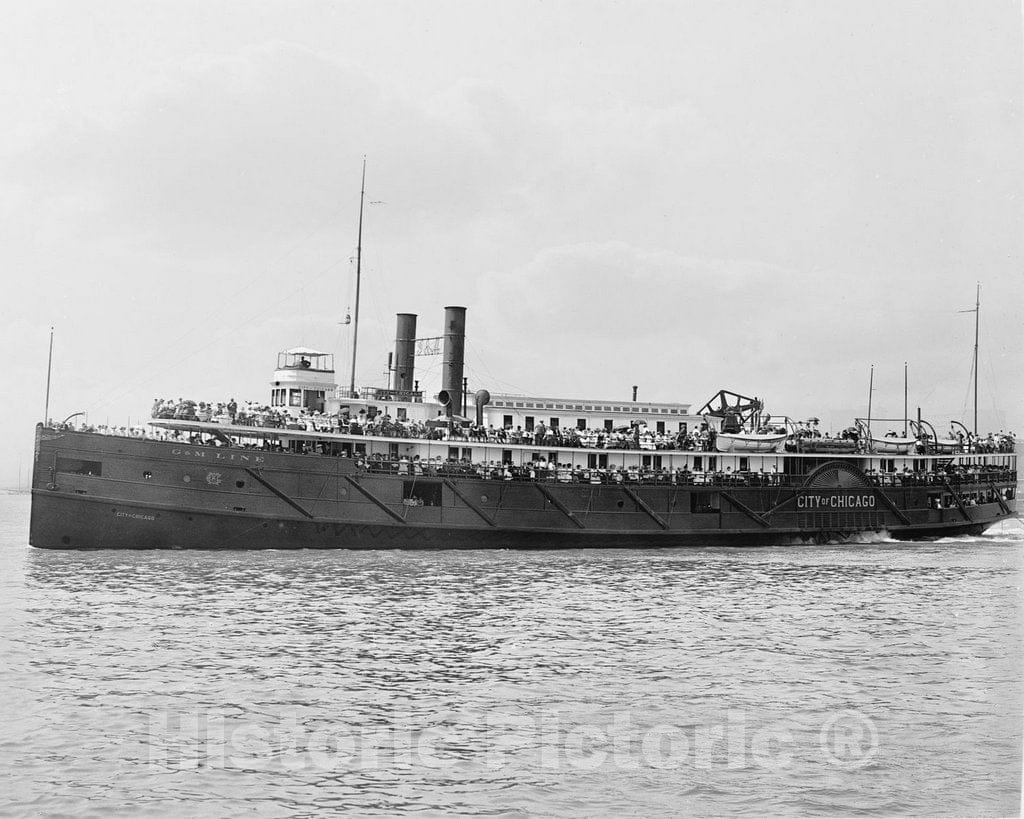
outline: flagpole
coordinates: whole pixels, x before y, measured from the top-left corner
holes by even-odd
[[[51,326],[50,335],[47,374],[45,404],[43,422],[45,426],[48,422],[49,418],[49,407],[52,365],[52,356],[54,332],[53,326]]]
[[[904,438],[907,438],[908,426],[908,365],[905,361],[904,384]]]
[[[872,363],[870,371],[868,412],[867,423],[868,442],[867,451],[869,452],[873,451],[873,444],[871,432],[872,403],[873,393],[873,374],[874,366]]]
[[[973,388],[974,410],[974,435],[976,440],[978,435],[978,363],[979,341],[980,309],[980,282],[978,282],[976,292],[976,305],[975,309],[976,317],[975,335],[974,356],[974,383]]]
[[[358,229],[356,264],[356,280],[355,307],[353,329],[352,356],[350,388],[349,396],[354,398],[356,379],[356,359],[358,335],[358,329],[360,298],[361,268],[361,246],[365,189],[365,182],[366,160],[364,156],[362,175]]]
[[[976,304],[974,309],[957,311],[959,313],[975,312],[975,339],[973,357],[973,435],[976,440],[978,433],[978,365],[979,343],[980,311],[980,282],[978,282],[976,289]]]

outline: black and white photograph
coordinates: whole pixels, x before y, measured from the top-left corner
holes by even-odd
[[[0,459],[0,814],[5,816],[1020,817],[1024,750],[1024,530],[1015,438],[1024,427],[1024,4],[1006,0],[37,0],[5,4],[0,37],[0,346],[4,352],[6,455]]]

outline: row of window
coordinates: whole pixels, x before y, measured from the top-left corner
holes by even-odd
[[[437,507],[442,506],[443,496],[443,481],[437,480],[418,478],[414,480],[407,480],[403,482],[403,503],[410,506],[426,506]],[[691,513],[718,513],[721,509],[720,497],[718,492],[691,492],[689,496]],[[483,495],[480,499],[482,503],[487,503],[489,499],[487,495]],[[624,507],[625,501],[619,500],[619,508]]]
[[[542,409],[553,409],[614,412],[637,412],[647,414],[662,414],[687,415],[686,411],[681,408],[655,407],[635,405],[630,406],[604,405],[590,405],[566,403],[553,403],[513,401],[504,401],[498,400],[493,402],[493,406],[498,407]]]
[[[274,388],[271,395],[271,406],[311,407],[318,403],[322,405],[326,393],[322,390],[306,390],[295,388]],[[307,394],[304,402],[304,393]]]
[[[537,424],[537,416],[524,416],[524,430],[531,433]],[[514,415],[503,415],[503,425],[507,430],[514,426]],[[549,429],[560,429],[561,420],[556,417],[549,417],[548,422]],[[663,435],[666,431],[666,421],[656,421],[655,426],[655,431]],[[579,418],[576,421],[576,429],[581,431],[588,428],[587,419]],[[613,419],[603,419],[603,427],[605,431],[612,431],[615,425]],[[678,425],[678,431],[686,433],[688,429],[688,423],[682,420]]]
[[[592,469],[607,468],[609,464],[609,455],[605,453],[587,453],[587,468]],[[448,458],[454,460],[464,459],[473,463],[473,448],[467,447],[448,446]],[[663,455],[645,455],[640,457],[640,466],[660,470],[663,465]],[[548,463],[559,463],[559,452],[550,451],[545,453],[537,452],[530,453],[529,460],[537,464],[543,457]],[[705,456],[692,456],[693,471],[703,471]],[[501,463],[515,463],[512,450],[502,449]],[[708,471],[716,471],[718,466],[716,455],[706,457]],[[738,471],[749,471],[749,457],[739,457]],[[398,459],[398,444],[390,444],[390,458]]]

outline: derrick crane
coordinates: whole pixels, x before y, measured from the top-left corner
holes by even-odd
[[[721,389],[698,411],[698,415],[707,415],[723,419],[721,432],[732,433],[738,432],[745,426],[749,425],[756,428],[759,414],[763,411],[764,403],[760,399]]]

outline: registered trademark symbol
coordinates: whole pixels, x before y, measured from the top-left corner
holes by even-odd
[[[820,746],[831,764],[846,769],[855,769],[868,765],[878,752],[878,738],[877,731],[871,719],[857,711],[846,709],[832,715],[823,724],[819,738]]]

